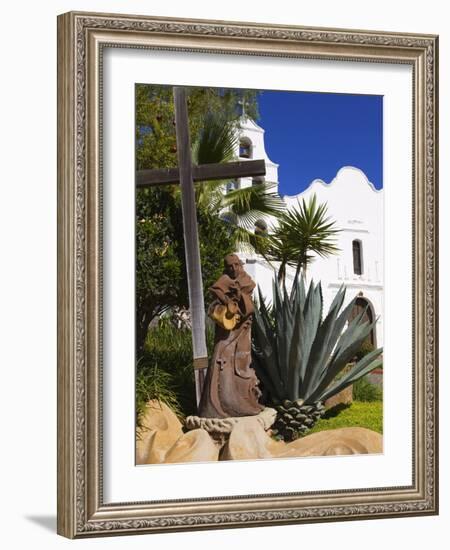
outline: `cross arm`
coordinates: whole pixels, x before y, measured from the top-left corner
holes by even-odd
[[[266,172],[264,160],[249,160],[247,161],[241,161],[221,163],[215,163],[192,166],[192,173],[193,181],[199,181],[222,180],[253,176],[263,176]],[[136,185],[138,188],[179,183],[179,168],[168,168],[166,169],[140,170],[136,172]]]

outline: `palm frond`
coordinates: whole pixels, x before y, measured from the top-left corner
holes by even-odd
[[[285,205],[278,193],[274,191],[274,184],[262,183],[257,185],[234,190],[223,196],[222,205],[225,211],[229,211],[235,216],[238,221],[238,225],[249,230],[253,230],[258,219],[265,216],[273,216],[277,217],[285,210]]]
[[[296,206],[292,209],[286,210],[279,216],[279,223],[273,234],[273,243],[272,247],[274,256],[278,255],[285,260],[287,264],[297,266],[297,272],[301,268],[306,268],[316,254],[322,257],[326,257],[339,251],[336,241],[336,236],[340,231],[333,220],[327,216],[327,203],[319,204],[314,194],[309,201],[298,201]]]
[[[222,210],[223,193],[223,189],[226,183],[224,180],[213,180],[211,181],[205,181],[197,182],[195,186],[196,198],[196,203],[198,207],[217,215]]]
[[[237,142],[236,127],[233,123],[225,121],[223,117],[219,114],[213,113],[208,113],[205,118],[204,123],[199,135],[192,145],[192,159],[195,164],[205,164],[226,162],[232,159],[237,146]]]

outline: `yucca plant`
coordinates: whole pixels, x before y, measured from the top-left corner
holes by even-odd
[[[286,209],[278,216],[278,223],[269,234],[257,241],[257,251],[270,263],[279,262],[278,275],[278,281],[284,283],[288,267],[295,268],[297,278],[301,274],[305,275],[307,268],[316,256],[326,258],[339,252],[336,239],[340,231],[336,226],[336,222],[328,216],[328,207],[326,203],[319,204],[315,194],[308,201],[304,199],[292,208]]]
[[[274,427],[279,436],[286,440],[292,440],[307,432],[324,413],[324,404],[326,400],[382,364],[382,348],[374,350],[354,364],[349,366],[375,324],[363,320],[365,310],[347,324],[350,313],[356,300],[356,296],[343,310],[346,288],[343,284],[334,298],[326,317],[322,318],[323,300],[321,284],[310,283],[307,294],[303,278],[296,278],[290,292],[275,279],[273,285],[273,303],[268,307],[259,288],[259,302],[255,310],[252,334],[254,366],[268,396],[269,403],[277,409],[278,413]]]

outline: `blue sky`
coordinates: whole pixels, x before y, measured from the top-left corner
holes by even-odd
[[[262,91],[259,95],[259,105],[260,119],[256,122],[265,129],[265,141],[266,151],[270,159],[280,165],[279,170],[280,194],[294,195],[305,189],[314,179],[319,178],[328,183],[333,179],[340,168],[344,166],[354,166],[362,170],[378,190],[383,187],[382,166],[382,96],[269,91]]]

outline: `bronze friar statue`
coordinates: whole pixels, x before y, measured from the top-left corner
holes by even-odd
[[[259,382],[251,365],[251,326],[254,309],[251,295],[256,284],[245,271],[237,254],[229,254],[224,261],[224,273],[210,289],[214,299],[209,308],[208,314],[215,322],[215,345],[212,358],[207,371],[199,408],[199,415],[203,417],[220,418],[256,415],[265,408],[258,402],[261,393],[258,387]]]

